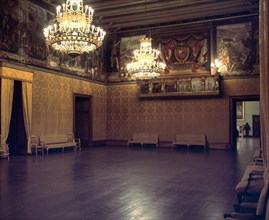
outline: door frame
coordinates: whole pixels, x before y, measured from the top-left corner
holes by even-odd
[[[88,95],[76,93],[73,93],[73,132],[75,136],[76,130],[76,99],[79,98],[83,98],[88,99],[89,109],[89,139],[91,143],[88,144],[92,144],[93,140],[93,107],[92,103],[93,103],[92,99],[93,97],[92,95]]]
[[[229,119],[230,125],[229,124],[230,129],[229,134],[229,139],[230,145],[233,150],[236,150],[237,148],[237,143],[236,126],[236,102],[239,101],[260,101],[260,96],[258,95],[249,95],[245,96],[230,96],[229,99],[229,103],[230,121]]]
[[[259,127],[259,135],[257,136],[256,135],[254,136],[254,134],[256,131],[254,128],[254,118],[257,117],[259,118],[259,126],[260,124],[260,115],[252,115],[252,123],[253,127],[252,136],[254,137],[258,137],[260,138],[261,134],[261,130]]]

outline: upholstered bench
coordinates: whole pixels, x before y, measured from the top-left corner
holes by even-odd
[[[177,137],[172,141],[172,148],[176,147],[177,146],[187,146],[188,150],[190,147],[191,146],[202,146],[206,151],[206,137],[205,135],[189,134],[179,134],[175,136]]]
[[[44,150],[45,149],[47,151],[47,155],[50,149],[62,149],[62,152],[64,152],[64,148],[74,148],[74,152],[75,150],[76,152],[77,144],[74,140],[70,140],[68,137],[68,134],[50,134],[46,135],[41,135],[40,138],[40,143]]]
[[[156,148],[158,147],[159,143],[159,138],[158,134],[152,133],[134,133],[132,137],[132,138],[129,139],[127,144],[130,146],[134,144],[141,144],[142,148],[145,144],[151,144],[156,146]]]

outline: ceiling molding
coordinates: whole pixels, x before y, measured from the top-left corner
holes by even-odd
[[[142,29],[155,27],[162,28],[162,25],[166,27],[170,25],[174,26],[196,22],[218,19],[232,19],[236,17],[244,16],[248,17],[258,15],[259,5],[259,0],[225,0],[221,1],[213,0],[165,0],[115,0],[111,1],[103,0],[84,0],[84,5],[89,5],[94,8],[94,23],[104,28],[108,34],[121,33],[130,30]],[[55,7],[60,4],[66,1],[64,0],[28,0],[31,2],[43,8],[49,12],[55,14]]]

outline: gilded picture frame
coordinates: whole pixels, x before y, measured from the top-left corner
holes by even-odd
[[[236,119],[239,120],[244,120],[244,102],[240,101],[237,101],[236,104]]]

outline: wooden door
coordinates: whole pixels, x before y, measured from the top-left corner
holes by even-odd
[[[80,138],[82,147],[89,146],[91,146],[92,142],[92,115],[91,96],[88,96],[75,94],[74,97],[74,133],[75,137]]]
[[[253,137],[260,137],[260,116],[258,115],[252,115],[253,132]]]

